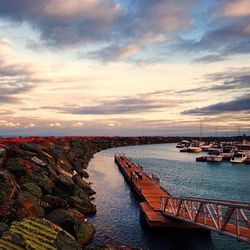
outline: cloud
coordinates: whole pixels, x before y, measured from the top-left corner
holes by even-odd
[[[159,102],[151,100],[144,101],[140,99],[126,98],[121,98],[120,100],[110,101],[101,102],[100,104],[91,106],[76,106],[54,107],[42,107],[43,109],[47,109],[58,110],[59,112],[71,114],[75,114],[82,115],[82,114],[89,115],[100,115],[115,114],[144,113],[142,112],[156,111],[167,107],[169,104]]]
[[[193,93],[209,91],[211,92],[226,91],[235,91],[235,93],[239,91],[250,91],[250,68],[245,67],[247,68],[232,68],[226,71],[221,72],[217,72],[209,74],[203,76],[203,86],[194,88],[186,89],[178,91],[176,92],[179,93]],[[217,84],[213,83],[217,82]]]
[[[249,16],[250,14],[250,1],[248,0],[236,0],[238,1],[232,0],[228,0],[230,1],[227,1],[225,6],[224,7],[223,11],[223,15],[227,17],[242,17]]]
[[[14,113],[13,111],[7,110],[0,110],[0,114],[1,116],[10,115]],[[0,98],[0,100],[1,100],[1,99]]]
[[[199,38],[193,39],[179,39],[175,44],[171,45],[172,49],[177,49],[182,51],[194,53],[201,52],[209,55],[202,56],[195,59],[194,62],[199,63],[212,63],[218,61],[224,61],[228,59],[232,56],[237,55],[250,53],[250,45],[249,41],[250,33],[250,22],[249,18],[245,18],[233,21],[221,19],[216,19],[213,21],[217,24],[211,25],[207,28]]]
[[[24,63],[16,61],[16,56],[13,51],[11,43],[5,39],[0,39],[0,103],[16,103],[20,101],[20,97],[18,95],[22,93],[31,91],[35,87],[34,83],[38,80],[33,77],[33,73],[28,65]]]
[[[125,60],[129,59],[151,45],[156,44],[163,44],[174,38],[175,34],[179,31],[187,29],[192,25],[191,20],[191,12],[197,0],[189,0],[184,3],[177,1],[164,0],[148,1],[135,1],[136,10],[133,14],[125,15],[120,21],[118,27],[120,31],[117,31],[119,36],[113,40],[109,45],[101,49],[85,54],[80,52],[80,57],[88,56],[89,58],[100,59],[104,61],[119,60]]]
[[[10,19],[17,22],[29,22],[34,29],[39,31],[41,40],[46,42],[47,45],[52,47],[69,46],[81,43],[92,42],[106,37],[115,21],[120,16],[120,9],[118,5],[109,0],[74,0],[70,1],[52,0],[35,1],[29,0],[23,0],[19,1],[11,0],[6,1],[4,0],[0,0],[0,6],[1,4],[0,13],[1,17]]]
[[[237,39],[241,39],[240,40],[241,43],[244,39],[248,40],[250,35],[250,24],[246,21],[245,21],[241,23],[233,23],[221,25],[218,27],[206,31],[199,40],[184,40],[180,41],[180,48],[195,50],[209,50],[221,48],[222,50],[229,45],[236,44],[238,43]]]
[[[164,43],[170,39],[177,31],[184,30],[192,25],[191,16],[193,8],[198,0],[186,0],[185,3],[177,0],[156,0],[152,1],[140,0],[129,1],[95,0],[47,0],[41,1],[23,0],[19,1],[11,0],[0,0],[0,17],[17,22],[24,22],[29,23],[34,30],[38,32],[40,36],[39,40],[31,39],[27,40],[27,47],[32,49],[41,50],[42,47],[59,48],[80,47],[85,44],[96,45],[102,45],[102,50],[97,49],[89,53],[80,53],[81,57],[98,58],[99,54],[101,59],[107,58],[109,60],[124,60],[133,56],[150,44],[159,43]]]
[[[212,54],[208,55],[196,58],[193,62],[196,63],[211,63],[224,61],[228,58],[224,55],[216,54]]]
[[[249,112],[250,110],[250,104],[249,106],[250,101],[250,97],[249,95],[247,96],[240,97],[231,101],[226,102],[222,102],[205,107],[188,110],[187,110],[181,113],[183,114],[196,115],[211,115],[218,114],[226,112],[241,112],[239,113],[245,112]]]
[[[86,105],[82,106],[74,105],[66,105],[57,107],[47,106],[40,107],[40,109],[55,110],[61,113],[81,115],[102,115],[125,114],[134,114],[152,112],[156,112],[163,111],[167,108],[174,108],[184,103],[193,102],[189,100],[178,100],[174,99],[167,95],[167,89],[162,91],[158,91],[136,95],[131,97],[127,96],[119,97],[112,97],[108,99],[101,101],[95,105]]]
[[[99,59],[103,61],[117,61],[126,60],[132,57],[148,46],[152,44],[162,43],[167,41],[167,37],[161,34],[155,34],[152,32],[149,33],[145,32],[144,34],[140,34],[140,38],[132,37],[130,41],[127,41],[116,44],[115,43],[96,51],[87,53],[87,57],[90,58],[95,59]],[[79,53],[79,58],[85,57],[85,54],[84,54]]]

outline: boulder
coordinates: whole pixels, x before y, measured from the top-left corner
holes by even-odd
[[[42,200],[48,203],[51,207],[55,209],[58,208],[68,209],[69,207],[68,203],[64,199],[51,195],[46,195],[42,197]]]
[[[33,143],[21,143],[20,145],[20,149],[24,149],[23,150],[32,152],[37,154],[38,155],[43,154],[43,152],[45,152],[49,153],[49,149],[48,148],[43,146],[39,144]]]
[[[42,217],[45,215],[44,210],[39,203],[35,197],[29,193],[24,191],[21,191],[18,196],[17,200],[16,201],[17,214],[19,218],[30,217]]]
[[[47,249],[54,250],[58,249],[65,250],[78,250],[82,249],[79,243],[68,233],[58,226],[44,219],[32,218],[27,218],[17,222],[13,222],[9,230],[5,232],[0,240],[0,249],[18,249],[22,250],[27,249]]]
[[[6,158],[6,152],[5,148],[0,147],[0,169],[2,167],[5,162]]]
[[[71,216],[73,216],[76,220],[82,224],[87,222],[87,220],[85,216],[86,215],[84,215],[75,209],[70,208],[67,210]]]
[[[73,189],[74,191],[75,185],[71,177],[63,175],[64,174],[60,174],[58,177],[58,178],[56,182],[56,186],[63,190],[66,193],[72,193]]]
[[[41,198],[43,193],[42,192],[41,188],[36,184],[33,182],[29,182],[27,183],[26,183],[21,186],[22,190],[27,191],[35,197],[37,198]]]
[[[76,238],[81,245],[85,245],[89,244],[93,237],[95,233],[95,229],[93,225],[89,223],[86,222],[84,215],[82,215],[77,211],[71,209],[67,210],[61,209],[57,209],[53,211],[46,217],[53,223],[56,224],[62,228]]]
[[[78,229],[76,233],[76,237],[80,244],[84,246],[89,244],[93,238],[95,233],[95,228],[92,224],[88,223],[84,223],[86,224],[82,224]]]
[[[76,235],[76,229],[79,224],[80,224],[67,210],[63,209],[55,209],[47,215],[47,219],[53,223],[59,226],[69,233],[73,236],[75,237]]]
[[[6,232],[9,228],[9,226],[7,224],[0,222],[0,236],[1,238],[5,231]]]
[[[5,221],[3,220],[8,219],[8,217],[10,217],[12,211],[13,205],[13,201],[3,201],[5,202],[1,202],[0,205],[0,216],[1,220]]]
[[[73,167],[68,160],[63,158],[64,159],[60,159],[57,164],[57,167],[63,169],[63,170],[72,174],[73,174],[73,169],[74,171]]]
[[[90,199],[87,199],[83,200],[78,197],[71,196],[69,200],[69,204],[70,204],[72,208],[74,208],[80,212],[85,215],[95,214],[96,212],[96,206],[90,202]]]
[[[8,202],[15,198],[17,195],[19,191],[19,187],[18,187],[14,177],[12,174],[5,170],[4,171],[0,171],[0,204],[1,204],[7,201]]]
[[[82,250],[82,247],[79,242],[74,239],[73,239],[70,237],[66,237],[64,233],[59,232],[58,235],[56,242],[56,249],[65,250]]]
[[[72,178],[76,185],[86,191],[90,196],[96,194],[96,192],[92,190],[90,186],[87,182],[83,180],[79,174],[77,174],[72,177],[74,178]]]
[[[89,197],[88,192],[77,186],[76,187],[73,192],[73,196],[79,197],[80,199],[84,200],[89,199]]]
[[[37,157],[35,156],[36,157],[32,157],[31,160],[37,164],[43,167],[45,167],[47,164],[43,161]]]
[[[16,176],[19,177],[27,173],[32,173],[34,169],[34,165],[33,163],[29,161],[19,157],[14,157],[16,158],[11,158],[7,161],[6,165],[6,169],[7,169]]]
[[[39,186],[43,193],[44,194],[52,194],[54,186],[55,186],[54,182],[45,174],[44,173],[40,173],[36,171],[32,172],[34,173],[31,173],[24,175],[20,178],[19,183],[21,186],[27,183],[31,183],[29,182],[35,183]]]
[[[74,168],[76,172],[81,176],[79,177],[89,178],[89,174],[82,168],[80,167],[76,167]]]
[[[31,152],[23,150],[18,147],[18,145],[11,143],[5,145],[6,153],[6,160],[10,159],[11,158],[20,157],[24,159],[28,159],[27,160],[34,156],[36,156],[36,153]]]

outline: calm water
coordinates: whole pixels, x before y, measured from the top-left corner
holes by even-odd
[[[97,231],[93,244],[101,245],[106,244],[118,244],[135,246],[153,250],[170,249],[245,249],[250,249],[250,245],[238,241],[212,232],[211,235],[198,235],[194,233],[189,234],[184,232],[180,233],[169,232],[161,233],[150,232],[143,224],[140,219],[139,204],[114,162],[114,153],[124,153],[132,158],[132,160],[144,166],[144,170],[149,173],[153,173],[159,176],[161,180],[161,185],[174,195],[179,196],[196,196],[209,198],[250,200],[250,165],[233,165],[227,162],[219,163],[203,163],[195,162],[195,157],[200,154],[181,153],[175,148],[175,144],[161,144],[157,145],[134,146],[111,149],[103,151],[95,155],[89,165],[90,182],[93,182],[93,189],[97,191],[95,202],[97,206],[97,215],[89,219],[95,224]]]

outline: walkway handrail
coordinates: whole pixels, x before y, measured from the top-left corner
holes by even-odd
[[[192,201],[206,201],[212,204],[229,205],[229,204],[235,207],[250,209],[250,202],[243,201],[231,200],[212,199],[203,198],[191,197],[179,197],[182,199]]]
[[[240,240],[246,241],[250,243],[250,203],[248,202],[207,199],[191,197],[176,197],[162,196],[161,199],[161,212],[167,216],[187,222],[209,229],[234,237]]]

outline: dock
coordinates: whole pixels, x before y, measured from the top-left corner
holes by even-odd
[[[154,175],[150,176],[143,171],[143,167],[134,163],[126,155],[115,155],[115,162],[134,192],[137,194],[140,199],[140,210],[145,220],[150,228],[181,229],[191,229],[207,231],[213,230],[213,231],[250,243],[250,202],[230,200],[220,200],[192,197],[173,197],[168,191],[161,187],[159,178]]]
[[[160,180],[155,175],[150,176],[143,171],[143,167],[136,164],[132,162],[129,158],[124,155],[115,155],[115,162],[134,192],[139,196],[140,201],[140,209],[147,223],[150,228],[192,228],[196,229],[201,227],[194,225],[189,223],[176,220],[171,218],[167,218],[161,211],[161,198],[166,196],[168,197],[172,197],[170,193],[162,187],[160,185]]]

